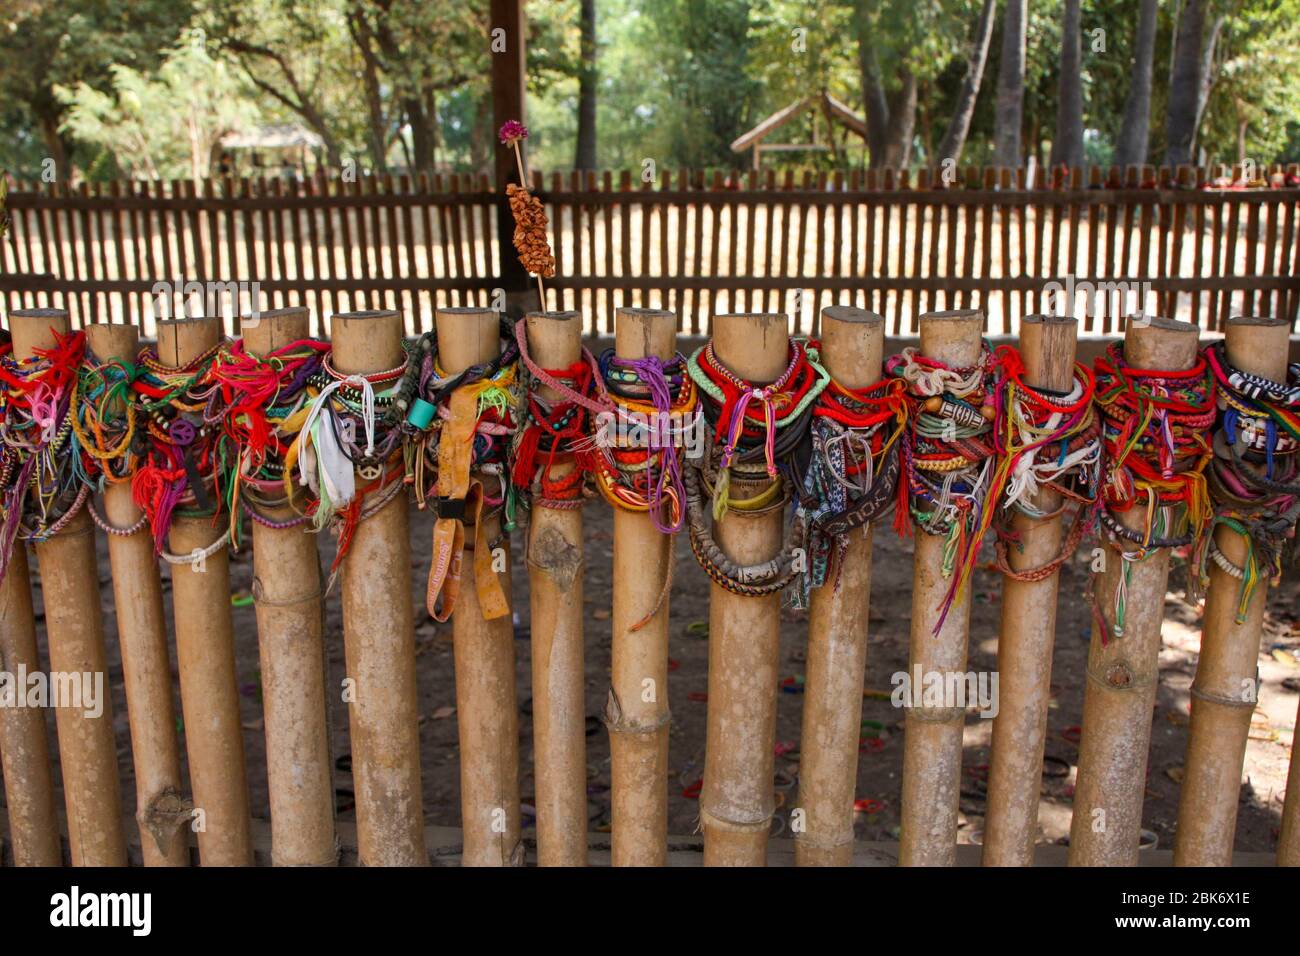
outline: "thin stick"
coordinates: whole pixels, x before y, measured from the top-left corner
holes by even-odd
[[[521,188],[527,189],[527,181],[520,146],[520,140],[516,139],[512,144],[516,158]],[[542,277],[540,274],[535,276],[537,283],[539,294],[539,310],[546,311],[547,305]]]

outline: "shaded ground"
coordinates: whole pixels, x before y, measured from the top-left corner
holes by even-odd
[[[1290,580],[1273,592],[1260,658],[1261,700],[1248,750],[1236,842],[1237,850],[1268,851],[1274,849],[1297,704],[1298,669],[1289,651],[1300,650],[1300,588]],[[690,556],[688,543],[679,535],[672,602],[670,700],[673,716],[670,750],[670,831],[681,835],[695,830],[698,801],[683,794],[702,776],[706,703],[690,699],[707,689],[707,637],[689,629],[692,623],[707,621],[708,580]],[[1088,574],[1085,550],[1063,572],[1041,818],[1044,841],[1061,841],[1068,832],[1089,623],[1083,592]],[[1165,848],[1171,845],[1178,800],[1178,780],[1186,746],[1189,692],[1199,648],[1199,614],[1173,589],[1166,600],[1166,619],[1144,822]],[[436,625],[417,607],[417,644],[425,817],[429,823],[460,826],[458,756],[450,625]],[[609,825],[609,750],[606,732],[596,719],[603,708],[609,672],[612,521],[608,508],[598,501],[585,509],[588,750],[590,820],[595,831]],[[906,668],[911,575],[911,545],[883,529],[876,535],[867,689],[889,691],[891,673]],[[902,762],[902,713],[893,708],[886,695],[864,699],[863,718],[876,723],[879,743],[865,743],[859,762],[858,797],[880,801],[880,810],[856,817],[860,839],[896,839]],[[248,774],[254,816],[266,818],[268,810],[254,613],[250,606],[236,606],[234,612]],[[513,542],[521,743],[521,790],[526,802],[533,791],[527,591],[520,531]],[[966,721],[961,841],[979,841],[991,724],[972,714]],[[100,589],[106,613],[114,713],[126,808],[134,809],[129,738],[105,542],[100,535]],[[778,693],[778,815],[773,832],[783,831],[796,795],[802,696]],[[975,577],[969,666],[977,671],[996,667],[1000,581],[985,567]],[[344,759],[336,776],[341,820],[352,819],[346,709],[336,698],[331,701],[335,757]],[[787,609],[782,614],[781,665],[784,677],[803,674],[806,615]],[[413,510],[411,588],[413,602],[423,594],[430,535],[430,518]],[[343,679],[341,609],[335,593],[326,604],[332,688]],[[234,557],[231,580],[237,593],[247,594],[253,564],[247,551]],[[332,557],[333,541],[321,539],[322,561]],[[1171,588],[1181,587],[1182,573],[1176,570]],[[526,837],[533,831],[526,811]]]

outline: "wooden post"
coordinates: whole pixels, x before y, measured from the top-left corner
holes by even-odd
[[[187,825],[191,818],[183,792],[167,630],[158,562],[149,530],[141,521],[143,514],[134,502],[129,481],[106,482],[103,495],[104,521],[119,532],[107,535],[117,626],[129,720],[137,797],[136,820],[140,828],[142,854],[146,866],[188,866],[190,856]],[[86,326],[88,347],[102,363],[116,359],[133,366],[138,355],[138,330],[135,325],[100,323]]]
[[[958,807],[965,709],[918,705],[919,688],[913,688],[913,704],[906,709],[899,863],[906,866],[951,866],[955,863]],[[909,673],[961,674],[966,670],[971,594],[969,585],[953,603],[937,635],[934,629],[951,583],[941,572],[946,538],[922,532],[915,535],[914,572],[910,637]],[[974,309],[923,314],[920,318],[920,353],[954,367],[971,367],[980,361],[984,314]]]
[[[423,820],[413,610],[409,581],[411,557],[407,495],[400,493],[378,512],[359,523],[341,571],[346,671],[353,684],[349,700],[352,766],[357,803],[358,846],[361,863],[370,866],[428,866]],[[334,368],[340,374],[373,374],[402,364],[403,320],[400,311],[339,312],[331,320]]]
[[[673,562],[673,537],[659,533],[648,514],[614,508],[613,590],[611,684],[604,717],[610,732],[612,807],[611,859],[614,866],[667,866],[667,783],[670,714],[667,695],[669,598],[660,599]],[[652,355],[667,363],[676,353],[676,315],[667,311],[623,307],[616,311],[615,350],[620,359],[635,360]],[[654,616],[636,631],[632,628],[653,612]]]
[[[1031,866],[1037,833],[1060,571],[1036,582],[1004,578],[998,650],[999,704],[992,731],[992,751],[982,863],[992,866]],[[1025,367],[1024,381],[1032,388],[1068,392],[1074,381],[1077,318],[1036,315],[1023,318],[1020,331],[1020,351]],[[1009,548],[1007,561],[1014,570],[1023,571],[1048,564],[1057,558],[1063,545],[1061,515],[1036,520],[1016,511],[1011,518],[1011,529],[1019,535],[1020,547]],[[1060,508],[1061,496],[1051,489],[1041,489],[1030,502],[1048,515]]]
[[[1169,550],[1158,550],[1130,567],[1125,632],[1122,637],[1106,635],[1106,644],[1095,622],[1089,652],[1080,748],[1068,860],[1070,865],[1097,866],[1137,865],[1141,822],[1153,709],[1157,692],[1158,662],[1169,562]],[[1124,348],[1125,360],[1133,367],[1155,370],[1184,370],[1195,364],[1199,330],[1191,324],[1157,316],[1145,324],[1127,323]],[[1121,554],[1108,544],[1104,548],[1105,565],[1094,585],[1101,600],[1110,600],[1123,569]],[[1144,512],[1137,508],[1118,517],[1131,529],[1144,526]]]
[[[482,616],[474,573],[468,571],[462,575],[459,597],[452,617],[458,727],[461,756],[461,783],[463,846],[462,863],[467,866],[522,866],[525,852],[521,839],[518,770],[518,721],[516,699],[514,634],[511,614],[489,620]],[[435,317],[440,362],[445,373],[451,376],[473,365],[491,360],[500,351],[499,314],[489,309],[459,308],[436,310]],[[494,517],[484,527],[483,541],[493,541],[499,534],[500,520]],[[510,593],[508,550],[501,584],[506,596]],[[472,529],[466,529],[467,552],[472,546]],[[473,564],[467,553],[465,568]]]
[[[16,866],[56,867],[63,864],[44,710],[31,707],[0,707],[0,768],[3,772],[9,831]],[[0,583],[0,668],[15,676],[21,673],[34,674],[42,671],[37,645],[26,545],[17,539],[5,576]]]
[[[1257,700],[1257,662],[1270,581],[1261,580],[1253,593],[1245,622],[1235,622],[1241,584],[1210,560],[1201,648],[1191,695],[1191,718],[1174,847],[1174,864],[1180,866],[1231,866],[1241,779],[1251,719]],[[1227,362],[1237,368],[1279,383],[1287,379],[1290,324],[1287,320],[1243,317],[1228,319],[1225,338]],[[1240,568],[1246,564],[1249,546],[1245,538],[1224,526],[1218,526],[1213,541],[1228,560]]]
[[[1300,761],[1297,757],[1296,747],[1293,739],[1283,813],[1278,845],[1277,866],[1300,867]],[[1297,723],[1300,723],[1300,708],[1298,708]]]
[[[853,806],[856,789],[863,686],[866,659],[871,575],[872,529],[869,523],[849,538],[842,559],[836,558],[838,579],[812,591],[809,612],[809,631],[801,740],[798,807],[804,812],[804,831],[795,833],[795,859],[798,866],[851,866],[854,839]],[[821,310],[822,363],[835,381],[852,389],[864,388],[880,379],[884,344],[884,320],[880,315],[861,309],[833,305]]]
[[[272,863],[276,866],[333,866],[338,858],[334,825],[334,804],[326,702],[322,578],[315,537],[300,527],[276,528],[252,522],[254,570],[253,590],[258,630],[272,834]],[[241,320],[245,350],[259,356],[310,337],[310,311],[302,306],[261,312],[259,316]],[[268,514],[274,521],[288,521],[296,511],[287,503]]]
[[[520,262],[512,241],[515,224],[506,195],[506,185],[518,179],[514,151],[500,146],[494,133],[508,120],[525,121],[527,24],[523,0],[489,0],[489,17],[494,42],[491,69],[495,187],[498,194],[496,206],[496,232],[498,243],[497,279],[512,306],[531,295],[531,278]],[[495,44],[497,39],[502,45],[499,49]]]
[[[222,547],[201,562],[172,565],[173,608],[182,706],[200,859],[203,866],[243,866],[253,864],[248,790],[246,781],[231,612],[228,548]],[[158,355],[161,363],[177,369],[193,361],[222,341],[222,323],[219,316],[165,320],[158,322]],[[168,546],[175,555],[187,556],[207,548],[225,533],[224,520],[176,515],[168,535]]]
[[[97,713],[86,698],[74,705],[64,701],[55,712],[72,863],[76,866],[124,866],[127,861],[125,837],[121,823],[121,797],[95,553],[94,525],[85,507],[57,534],[35,545],[41,576],[52,685],[57,674],[77,680],[101,707]],[[70,329],[68,314],[60,309],[15,310],[9,314],[15,356],[32,359],[36,349],[53,347],[56,334],[66,334]]]
[[[587,838],[585,683],[583,633],[583,542],[581,509],[550,509],[535,503],[529,513],[527,556],[531,615],[530,619],[538,862],[542,866],[586,866]],[[582,323],[578,312],[529,312],[526,318],[527,340],[532,360],[542,369],[563,369],[582,359]],[[573,471],[572,461],[552,467],[550,474],[556,480]],[[546,386],[539,386],[538,391],[546,401],[558,401],[562,396]]]
[[[779,661],[780,593],[758,597],[740,596],[711,582],[706,757],[699,813],[704,836],[704,866],[764,866],[774,806],[773,785],[776,706]],[[718,361],[740,377],[759,386],[773,382],[782,375],[789,359],[788,319],[784,314],[738,313],[713,316],[713,345]],[[731,560],[748,566],[770,560],[782,550],[783,511],[776,510],[753,516],[731,510],[715,527],[717,544]],[[733,497],[747,498],[769,484],[766,476],[761,482],[732,481]]]

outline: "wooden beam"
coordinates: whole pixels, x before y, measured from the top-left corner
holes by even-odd
[[[526,24],[522,0],[490,0],[490,47],[492,55],[493,136],[507,120],[525,121],[525,78]],[[512,243],[514,224],[505,196],[505,184],[518,180],[513,151],[497,145],[495,152],[495,183],[499,196],[496,209],[496,219],[498,246],[498,276],[502,287],[508,292],[527,290],[530,284],[529,276],[519,262]]]

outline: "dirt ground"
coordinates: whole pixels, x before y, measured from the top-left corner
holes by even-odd
[[[1295,654],[1300,651],[1300,585],[1290,579],[1272,593],[1259,660],[1263,688],[1247,755],[1236,841],[1238,851],[1270,851],[1275,847],[1300,683]],[[683,794],[702,776],[707,702],[697,701],[707,688],[707,636],[690,625],[707,621],[709,582],[692,559],[685,536],[679,536],[671,613],[671,728],[669,802],[671,834],[690,834],[697,826],[698,801]],[[1040,820],[1043,842],[1063,842],[1068,834],[1090,617],[1083,595],[1089,572],[1086,549],[1063,570]],[[1182,600],[1183,571],[1175,570],[1167,597],[1160,689],[1156,707],[1144,823],[1165,848],[1171,846],[1187,735],[1189,692],[1199,650],[1199,611]],[[589,812],[593,832],[609,828],[610,774],[608,737],[600,721],[609,675],[612,518],[605,504],[595,501],[584,510]],[[417,605],[417,657],[420,700],[424,810],[428,823],[460,826],[458,754],[450,625],[436,625]],[[912,545],[882,527],[875,537],[867,690],[889,691],[891,674],[907,667]],[[902,716],[885,694],[864,699],[863,716],[880,742],[865,740],[859,762],[857,797],[879,800],[879,810],[857,815],[857,833],[861,840],[897,839],[902,765]],[[245,753],[253,815],[266,819],[268,804],[254,611],[251,606],[236,606],[237,666],[241,687]],[[526,806],[533,791],[527,586],[522,561],[523,529],[513,536],[522,794]],[[960,840],[980,841],[991,724],[972,713],[966,721]],[[772,832],[785,832],[796,795],[802,694],[772,689],[778,698],[777,816]],[[115,724],[127,811],[134,809],[130,745],[105,541],[100,535],[100,588],[105,610]],[[969,666],[974,670],[995,669],[1000,610],[998,576],[985,565],[975,576]],[[353,820],[346,709],[336,696],[330,701],[340,820]],[[782,612],[781,665],[784,678],[802,675],[807,632],[805,613],[787,609]],[[419,603],[427,570],[431,518],[412,509],[411,600]],[[327,630],[332,686],[338,688],[344,676],[340,602],[335,593],[327,601]],[[248,595],[253,561],[247,551],[233,557],[231,577],[236,596]],[[319,545],[323,562],[332,558],[333,541],[323,536]],[[525,837],[532,837],[530,806],[525,807]],[[164,571],[164,586],[170,604],[170,583]]]

